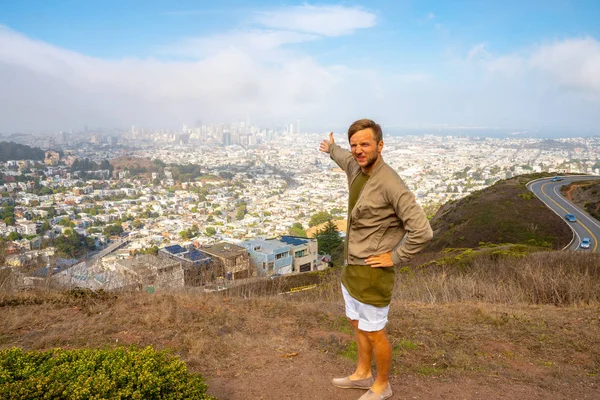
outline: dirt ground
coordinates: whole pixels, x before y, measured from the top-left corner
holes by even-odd
[[[321,351],[305,343],[275,352],[258,351],[247,356],[256,367],[247,371],[219,371],[213,375],[206,376],[210,394],[221,400],[243,400],[250,399],[273,400],[280,399],[307,400],[311,399],[318,400],[331,399],[348,400],[357,399],[366,391],[355,389],[339,389],[330,384],[331,378],[344,376],[352,372],[353,366],[352,362]],[[526,373],[523,380],[498,376],[420,376],[399,374],[391,376],[391,383],[394,394],[391,399],[465,400],[524,399],[554,399],[559,400],[600,399],[598,379],[590,378],[575,383],[563,382],[552,376],[540,376],[538,381],[532,382]],[[535,367],[522,364],[521,369],[533,371]]]

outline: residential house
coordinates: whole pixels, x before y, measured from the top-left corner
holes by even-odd
[[[275,274],[290,274],[292,271],[292,257],[290,253],[290,246],[277,240],[271,240],[257,239],[243,242],[239,244],[246,248],[255,267],[258,276],[267,276]]]
[[[58,152],[52,151],[46,151],[45,154],[44,164],[51,166],[55,166],[59,163],[60,159],[60,155]]]
[[[279,241],[290,246],[290,252],[292,256],[292,273],[307,272],[317,270],[320,265],[318,250],[318,244],[316,238],[304,238],[292,236],[281,236]]]
[[[223,275],[218,275],[219,271],[214,266],[213,259],[207,254],[201,251],[194,249],[188,249],[177,244],[165,247],[159,250],[159,256],[180,262],[184,271],[185,286],[199,286],[213,281],[218,277]]]
[[[212,258],[216,268],[222,271],[222,275],[228,280],[232,280],[249,277],[251,273],[250,268],[250,259],[246,248],[234,244],[221,242],[210,246],[202,247],[201,250]]]
[[[121,275],[121,279],[112,279],[113,286],[112,289],[118,289],[117,282],[119,282],[125,287],[140,287],[144,289],[152,288],[153,290],[183,288],[185,280],[184,275],[184,270],[180,261],[160,259],[150,255],[141,255],[136,257],[124,259],[115,259],[110,262],[109,270],[113,271],[113,274],[117,272]]]

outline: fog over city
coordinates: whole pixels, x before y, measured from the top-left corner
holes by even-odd
[[[301,120],[306,131],[344,130],[352,120],[367,116],[398,132],[458,127],[488,129],[499,128],[503,131],[547,132],[547,136],[595,135],[600,124],[600,46],[596,27],[566,28],[558,33],[545,30],[509,42],[495,39],[499,23],[484,33],[481,28],[466,29],[488,14],[472,15],[459,20],[457,13],[398,9],[390,10],[376,2],[373,6],[313,5],[307,3],[293,6],[264,6],[242,10],[228,9],[209,10],[193,9],[147,9],[140,17],[153,16],[147,25],[132,19],[130,32],[121,28],[109,35],[110,26],[77,40],[77,27],[84,24],[76,22],[72,32],[63,27],[62,35],[46,34],[53,27],[48,21],[37,31],[11,18],[10,8],[0,19],[0,134],[53,132],[86,125],[108,129],[126,128],[132,124],[150,127],[177,127],[200,119],[207,124],[246,120],[266,126]],[[204,27],[196,29],[181,29],[175,34],[160,36],[167,26],[192,24]],[[530,15],[524,11],[504,29],[513,29]],[[143,43],[128,36],[133,32],[145,39]],[[115,4],[111,12],[127,14]]]

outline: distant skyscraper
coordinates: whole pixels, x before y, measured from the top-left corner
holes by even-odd
[[[232,140],[231,133],[228,131],[224,131],[222,134],[222,145],[225,146],[229,146],[232,144]]]
[[[296,133],[300,134],[300,119],[297,119],[296,128]]]
[[[289,133],[292,134],[294,133],[294,125],[293,123],[289,125]]]

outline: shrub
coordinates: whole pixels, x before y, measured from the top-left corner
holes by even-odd
[[[28,351],[18,348],[0,350],[0,398],[5,399],[144,399],[214,399],[206,394],[207,387],[204,383],[202,376],[189,373],[185,364],[176,357],[169,356],[166,351],[157,352],[151,347],[137,349],[133,348],[120,348],[109,350],[86,349],[74,350],[55,349],[43,352]]]

